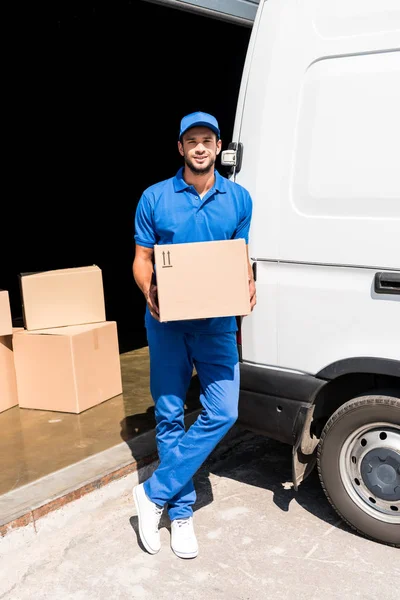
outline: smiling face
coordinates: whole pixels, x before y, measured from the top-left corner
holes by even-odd
[[[178,147],[180,154],[184,157],[185,165],[195,174],[200,175],[209,173],[213,168],[216,160],[216,156],[220,153],[222,141],[218,140],[216,135],[210,128],[199,126],[190,129],[182,135],[182,140],[178,142]]]

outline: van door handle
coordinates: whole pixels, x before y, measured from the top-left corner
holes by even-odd
[[[376,293],[381,294],[395,294],[400,295],[400,272],[376,272],[374,280],[374,288]]]

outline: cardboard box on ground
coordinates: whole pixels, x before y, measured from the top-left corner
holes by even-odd
[[[18,403],[16,378],[13,352],[13,332],[11,311],[10,308],[9,295],[7,290],[0,290],[0,413],[19,404]]]
[[[14,353],[19,403],[20,407],[64,412],[79,413],[121,393],[122,389],[120,363],[116,322],[109,321],[101,323],[61,327],[43,330],[17,332],[14,337]]]
[[[12,335],[12,319],[10,305],[9,294],[7,290],[0,290],[0,337],[5,336]]]
[[[106,321],[102,273],[100,268],[95,265],[84,267],[63,269],[32,273],[22,273],[19,277],[24,324],[25,328],[29,331],[65,326],[102,322]]]
[[[155,264],[160,315],[160,322],[190,319],[202,319],[210,317],[237,316],[244,316],[250,313],[250,306],[246,244],[244,239],[161,245],[155,246]]]
[[[19,407],[24,408],[79,413],[122,393],[122,381],[116,321],[106,321],[103,284],[101,271],[96,265],[20,275],[21,298],[23,309],[24,328],[14,332],[13,337],[14,359]]]

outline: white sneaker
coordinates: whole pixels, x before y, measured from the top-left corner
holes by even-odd
[[[160,534],[158,529],[163,509],[151,501],[146,494],[142,483],[133,488],[133,496],[137,511],[139,532],[141,540],[147,551],[151,554],[157,553],[161,547]]]
[[[198,545],[193,525],[193,517],[181,519],[176,519],[171,522],[171,548],[178,557],[183,558],[195,558],[198,554]]]

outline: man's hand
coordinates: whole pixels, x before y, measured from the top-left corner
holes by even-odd
[[[145,295],[145,296],[150,313],[152,317],[159,321],[159,309],[158,305],[157,286],[152,283],[149,290]]]
[[[252,311],[257,302],[256,297],[256,287],[254,279],[249,279],[249,289],[250,301],[250,305],[251,311]]]
[[[149,248],[137,245],[133,265],[133,273],[135,281],[142,292],[148,305],[149,311],[152,317],[159,321],[159,312],[157,290],[157,286],[153,283],[154,279],[154,271],[153,264],[154,252],[153,248]]]
[[[252,312],[256,303],[256,286],[254,276],[253,266],[249,258],[249,252],[248,245],[246,245],[247,256],[248,262],[248,276],[249,288],[250,304],[250,308]]]

